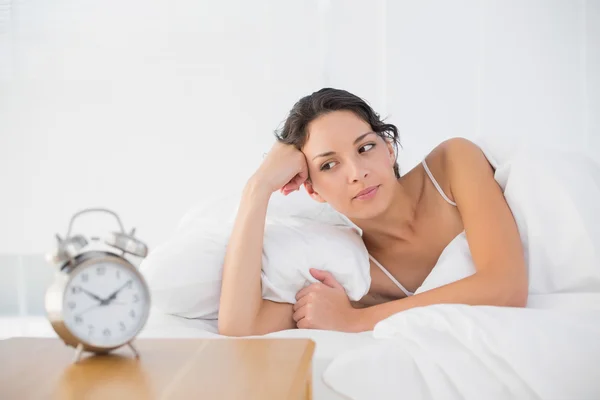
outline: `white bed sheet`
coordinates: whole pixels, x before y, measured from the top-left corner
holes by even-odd
[[[417,399],[477,400],[482,399],[498,400],[511,399],[552,400],[570,399],[595,400],[600,398],[600,293],[579,294],[562,294],[530,297],[528,308],[517,308],[445,304],[416,308],[395,314],[379,323],[374,330],[375,344],[346,352],[333,360],[322,376],[328,386],[357,400],[379,398],[395,398],[400,392],[404,398]]]

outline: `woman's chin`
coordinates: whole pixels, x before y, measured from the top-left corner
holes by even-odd
[[[342,213],[351,219],[358,220],[367,220],[374,219],[384,214],[386,208],[382,201],[374,202],[373,203],[356,205],[354,203],[347,213]]]

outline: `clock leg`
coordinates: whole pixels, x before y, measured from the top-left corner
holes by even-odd
[[[129,342],[128,345],[134,354],[135,356],[135,358],[139,358],[139,354],[135,347],[133,346],[132,342]]]
[[[80,359],[83,349],[83,345],[80,343],[79,343],[76,349],[75,355],[73,361],[74,363],[78,363]]]

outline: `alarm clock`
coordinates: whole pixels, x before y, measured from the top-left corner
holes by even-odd
[[[52,327],[65,344],[76,348],[74,362],[78,362],[83,351],[103,354],[125,345],[129,346],[135,356],[140,357],[132,342],[146,324],[150,308],[150,292],[142,275],[134,265],[125,258],[126,254],[142,258],[146,257],[148,252],[147,246],[135,236],[135,227],[130,233],[126,232],[117,214],[105,208],[89,208],[81,211],[72,216],[65,239],[56,234],[57,248],[47,256],[47,261],[57,267],[53,283],[47,290],[45,298],[46,312]],[[102,238],[96,237],[87,238],[82,235],[71,235],[74,220],[83,214],[100,212],[111,214],[117,220],[120,230],[112,232]]]

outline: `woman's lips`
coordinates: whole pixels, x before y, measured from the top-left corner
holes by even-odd
[[[379,186],[375,186],[368,188],[360,192],[362,194],[357,195],[354,199],[363,200],[367,200],[373,198],[376,194],[378,190]]]

